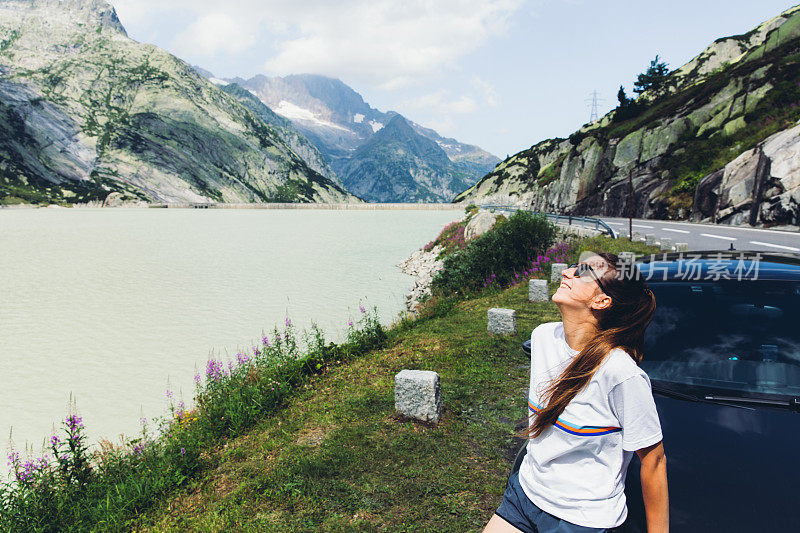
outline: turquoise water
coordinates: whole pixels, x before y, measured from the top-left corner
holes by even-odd
[[[91,440],[136,434],[141,419],[165,414],[167,387],[189,402],[194,392],[194,372],[202,371],[209,355],[232,357],[289,316],[300,329],[315,321],[335,340],[345,331],[349,318],[357,318],[359,305],[377,306],[382,322],[391,322],[404,307],[405,294],[414,282],[395,265],[438,234],[442,226],[460,217],[461,211],[390,211],[77,209],[49,210],[0,210],[0,359],[3,369],[0,391],[0,432],[11,433],[16,449],[31,444],[36,451],[66,415],[71,396],[84,420]]]

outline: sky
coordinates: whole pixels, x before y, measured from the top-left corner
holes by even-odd
[[[618,86],[625,85],[629,96],[637,74],[657,55],[675,70],[719,37],[744,33],[792,6],[791,2],[770,0],[674,0],[670,1],[576,0],[232,0],[111,0],[130,37],[138,41],[155,44],[193,65],[198,65],[221,77],[310,73],[338,78],[360,93],[369,104],[382,111],[395,110],[412,120],[462,142],[475,144],[503,158],[548,138],[565,137],[589,121],[591,93],[598,91],[600,116],[616,106]]]

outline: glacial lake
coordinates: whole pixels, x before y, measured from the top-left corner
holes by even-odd
[[[208,357],[234,358],[238,349],[248,348],[288,316],[300,330],[315,321],[333,341],[343,336],[348,320],[357,318],[360,306],[377,307],[382,323],[391,323],[404,308],[406,294],[415,280],[401,272],[396,264],[437,235],[442,226],[462,216],[461,210],[335,210],[47,209],[0,209],[0,359],[3,371],[0,392],[0,427],[5,441],[10,434],[16,450],[31,446],[36,454],[67,414],[71,396],[92,440],[137,434],[142,416],[148,419],[167,414],[167,388],[189,404],[194,392],[194,373],[202,373]]]

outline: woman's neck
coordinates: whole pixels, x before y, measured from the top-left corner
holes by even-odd
[[[568,346],[574,350],[581,351],[591,339],[595,337],[598,330],[594,323],[584,317],[576,318],[562,316],[565,338]]]

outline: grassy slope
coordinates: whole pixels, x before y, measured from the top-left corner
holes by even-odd
[[[140,519],[138,529],[161,531],[222,531],[231,529],[247,531],[473,531],[481,529],[498,504],[518,442],[513,441],[514,426],[525,418],[529,362],[519,347],[537,324],[561,319],[553,302],[528,303],[526,283],[516,287],[462,302],[449,313],[392,330],[390,347],[329,371],[274,416],[210,454],[211,467],[182,491]],[[437,427],[400,419],[394,413],[393,376],[403,368],[434,370],[441,375],[445,414]],[[493,306],[517,309],[518,334],[505,339],[486,334],[486,311]],[[601,248],[646,250],[643,245],[605,241]],[[596,239],[587,247],[598,250]]]

